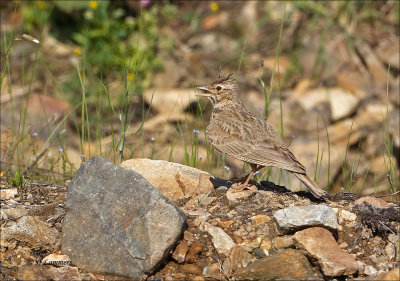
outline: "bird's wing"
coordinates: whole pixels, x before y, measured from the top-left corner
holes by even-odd
[[[225,120],[220,120],[216,119],[211,122],[207,129],[207,136],[208,140],[218,151],[246,162],[266,166],[271,166],[280,168],[299,173],[305,173],[305,169],[283,142],[278,133],[274,130],[264,121],[255,119],[251,121],[252,124],[238,122],[236,123],[229,123]]]

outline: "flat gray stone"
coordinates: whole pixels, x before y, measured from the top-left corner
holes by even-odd
[[[185,224],[186,218],[183,212],[157,189],[152,186],[138,173],[117,166],[103,158],[95,158],[82,165],[68,187],[66,206],[67,212],[63,221],[62,252],[70,257],[73,264],[84,270],[127,276],[135,280],[143,280],[147,275],[152,273],[163,260],[182,234]]]
[[[320,226],[325,227],[329,229],[336,230],[338,226],[337,218],[335,213],[333,209],[327,206],[323,205],[308,205],[306,206],[298,206],[281,209],[277,211],[273,215],[280,229],[284,232],[288,232],[300,229],[307,227],[316,226]]]

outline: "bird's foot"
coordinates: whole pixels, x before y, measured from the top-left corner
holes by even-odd
[[[246,175],[238,179],[231,179],[230,181],[235,184],[244,184],[246,180],[247,180],[249,175]],[[250,179],[248,184],[255,185],[258,183],[255,181],[256,180]]]
[[[247,178],[247,176],[243,176],[245,177],[242,177],[238,179],[231,179],[230,181],[235,184],[238,183],[244,183]]]
[[[251,191],[255,193],[258,192],[258,188],[254,185],[250,184],[236,183],[231,186],[231,188],[235,193],[243,191],[246,189]]]

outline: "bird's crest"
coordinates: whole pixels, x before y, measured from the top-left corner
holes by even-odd
[[[219,71],[218,78],[216,82],[214,83],[220,83],[225,82],[231,80],[231,82],[234,82],[234,78],[232,77],[234,73],[226,74],[222,72],[222,68],[220,66]]]

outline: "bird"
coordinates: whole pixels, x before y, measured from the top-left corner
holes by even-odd
[[[261,117],[253,113],[246,108],[241,98],[237,82],[233,77],[233,73],[225,74],[220,70],[218,77],[214,82],[207,86],[196,87],[201,92],[195,95],[199,97],[207,97],[211,102],[213,106],[209,124],[206,129],[206,136],[209,143],[219,152],[241,160],[250,165],[251,171],[242,186],[242,190],[246,188],[254,173],[267,166],[280,168],[288,171],[294,174],[310,191],[317,199],[327,195],[326,191],[320,188],[307,174],[306,169],[297,159],[282,139],[279,133]]]

